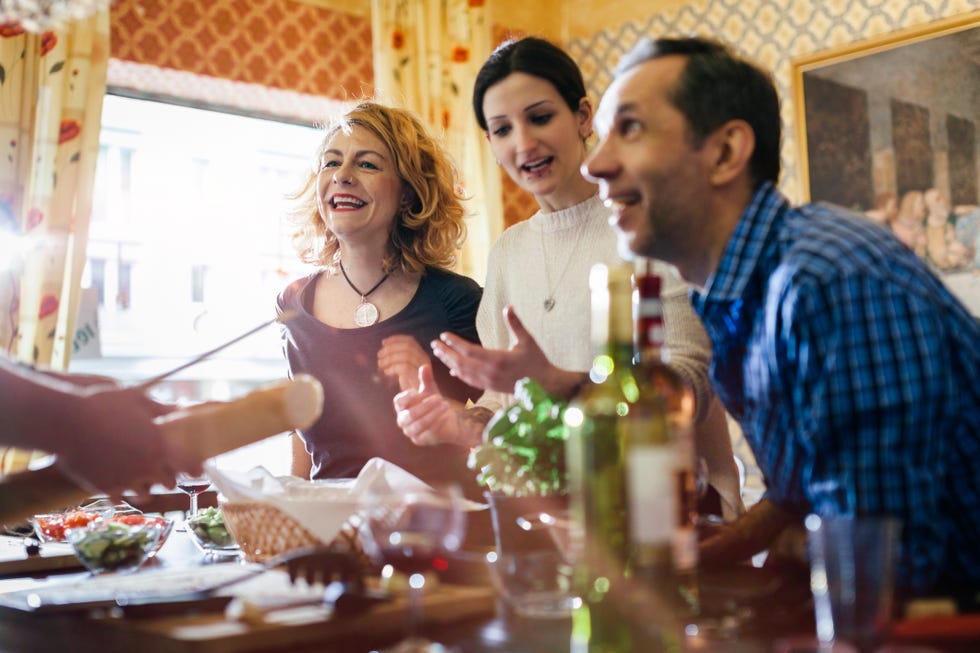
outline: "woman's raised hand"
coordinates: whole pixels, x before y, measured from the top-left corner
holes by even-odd
[[[449,369],[451,374],[474,387],[505,393],[513,393],[516,382],[527,377],[534,378],[548,393],[567,398],[581,383],[581,374],[556,367],[549,360],[534,338],[523,325],[512,306],[504,308],[504,316],[514,343],[508,350],[491,350],[469,342],[451,333],[443,333],[438,341],[432,343],[433,352]]]
[[[382,340],[382,346],[378,353],[378,366],[383,375],[397,380],[401,391],[419,389],[419,370],[422,366],[430,364],[430,357],[414,337],[407,335],[393,335]]]
[[[538,380],[542,371],[552,366],[538,344],[524,326],[511,306],[504,308],[504,318],[512,335],[513,345],[507,350],[487,349],[450,333],[441,334],[440,339],[432,343],[433,352],[449,369],[452,375],[475,387],[505,393],[513,393],[516,381],[529,376]]]

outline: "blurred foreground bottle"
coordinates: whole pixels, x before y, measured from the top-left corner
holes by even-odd
[[[597,352],[588,382],[564,413],[568,429],[567,456],[569,479],[573,553],[577,561],[575,583],[582,604],[573,611],[572,653],[599,653],[677,650],[662,639],[669,635],[648,619],[636,617],[643,611],[637,609],[646,588],[630,576],[629,567],[631,552],[626,467],[629,442],[637,438],[635,432],[651,430],[663,433],[667,428],[662,404],[657,393],[642,393],[632,368],[633,350],[632,288],[630,265],[608,267],[596,264],[590,274],[593,343]]]
[[[696,455],[694,437],[695,402],[692,390],[667,363],[663,306],[661,296],[662,278],[654,273],[652,261],[641,259],[636,264],[635,291],[635,372],[642,396],[654,396],[662,401],[665,419],[662,423],[632,430],[627,446],[627,479],[631,540],[631,572],[677,610],[679,619],[699,613],[697,573],[697,491],[695,469]]]

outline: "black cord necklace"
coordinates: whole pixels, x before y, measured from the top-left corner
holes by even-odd
[[[360,296],[361,302],[356,308],[354,314],[354,321],[357,326],[364,327],[375,324],[379,318],[379,309],[372,303],[367,301],[367,297],[380,287],[389,277],[391,272],[385,273],[381,280],[374,285],[371,289],[366,292],[361,292],[351,281],[344,268],[342,261],[340,261],[339,266],[343,276],[348,285]]]

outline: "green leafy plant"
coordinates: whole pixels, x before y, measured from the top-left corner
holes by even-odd
[[[554,496],[567,494],[565,454],[566,429],[563,422],[563,414],[567,403],[550,395],[535,381],[526,377],[517,383],[515,389],[516,403],[497,412],[484,431],[484,443],[471,451],[468,461],[469,468],[477,472],[477,482],[491,492],[511,496]]]

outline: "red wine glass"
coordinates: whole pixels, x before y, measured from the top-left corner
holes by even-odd
[[[207,490],[211,485],[211,481],[206,475],[196,476],[184,473],[179,473],[176,478],[176,484],[178,489],[189,496],[189,510],[185,520],[193,518],[198,513],[198,495]]]
[[[423,597],[426,584],[431,576],[447,563],[444,557],[460,549],[465,532],[466,513],[463,509],[463,497],[457,485],[444,489],[404,494],[372,495],[364,499],[362,514],[364,527],[362,540],[366,551],[382,569],[382,575],[390,577],[397,571],[405,575],[408,581],[409,617],[407,638],[386,653],[418,653],[445,649],[421,636],[419,632],[423,619]]]

